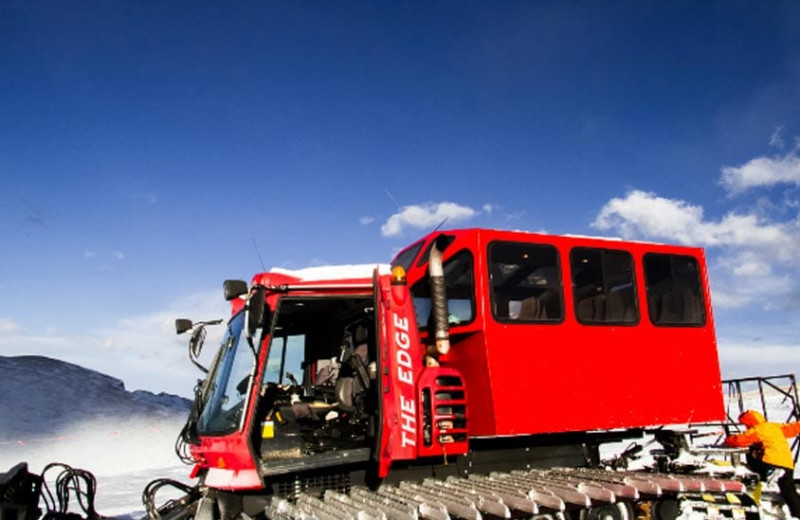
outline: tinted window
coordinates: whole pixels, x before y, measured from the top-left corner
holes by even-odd
[[[419,242],[412,246],[401,253],[396,258],[391,265],[392,267],[401,266],[407,271],[416,256],[421,248],[424,242]]]
[[[571,251],[570,258],[575,311],[578,321],[587,324],[636,324],[639,318],[636,300],[633,260],[629,252],[623,251],[589,248],[576,248]]]
[[[458,253],[443,264],[449,315],[448,321],[452,325],[464,324],[470,322],[474,319],[474,301],[473,262],[472,255],[465,250]],[[426,328],[429,324],[431,309],[430,286],[429,277],[427,276],[415,283],[411,290],[418,324],[420,328]]]
[[[644,258],[645,280],[647,289],[648,311],[650,319],[655,325],[704,325],[706,319],[699,265],[695,258],[687,256],[656,254],[647,254]]]
[[[489,275],[491,291],[492,311],[494,318],[503,322],[546,322],[561,321],[563,313],[562,286],[558,253],[554,246],[507,242],[496,242],[489,245]]]

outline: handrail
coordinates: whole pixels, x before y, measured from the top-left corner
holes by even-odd
[[[728,389],[725,397],[727,419],[726,430],[737,424],[739,415],[747,409],[755,409],[763,414],[765,419],[771,421],[767,399],[774,395],[783,399],[782,404],[789,400],[788,415],[783,418],[772,419],[773,422],[784,422],[800,421],[800,401],[795,376],[791,374],[764,377],[760,376],[722,380],[722,384]],[[795,437],[791,445],[797,464],[800,454],[800,438]],[[760,410],[753,403],[751,399],[745,404],[745,395],[751,392],[757,392]]]

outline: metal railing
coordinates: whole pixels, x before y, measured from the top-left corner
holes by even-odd
[[[751,377],[725,380],[721,381],[726,389],[725,397],[727,421],[725,428],[727,433],[733,433],[743,430],[738,423],[738,416],[746,410],[751,409],[759,411],[767,421],[783,423],[800,421],[800,401],[795,376],[791,374],[765,377]],[[796,464],[800,453],[800,438],[796,437],[791,444]]]

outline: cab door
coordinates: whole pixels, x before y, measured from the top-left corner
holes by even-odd
[[[419,422],[420,406],[417,389],[417,383],[422,370],[424,351],[419,338],[412,300],[404,276],[400,277],[379,274],[377,268],[374,274],[375,296],[376,336],[379,342],[378,410],[379,414],[376,459],[379,465],[379,478],[387,476],[393,460],[412,460],[418,457]]]

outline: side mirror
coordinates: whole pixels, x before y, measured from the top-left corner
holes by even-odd
[[[224,293],[226,301],[230,301],[248,293],[248,287],[246,282],[241,280],[225,280],[223,285],[224,289]]]
[[[193,332],[189,342],[190,360],[205,373],[208,373],[208,369],[200,364],[196,361],[199,357],[205,341],[206,333],[205,325],[203,324],[196,328]]]
[[[179,335],[193,328],[193,324],[191,320],[187,319],[176,319],[175,321],[176,333]]]
[[[248,334],[252,337],[255,333],[256,329],[261,325],[264,319],[266,307],[265,300],[265,288],[262,286],[256,286],[249,298],[248,311],[248,320],[247,324],[248,328]]]
[[[211,325],[216,325],[222,323],[222,319],[203,321],[199,321],[195,323],[188,319],[176,319],[175,322],[177,334],[181,334],[190,330],[193,330],[189,342],[189,353],[190,361],[203,371],[204,373],[208,373],[208,369],[198,363],[197,359],[199,358],[206,336],[206,326]]]

